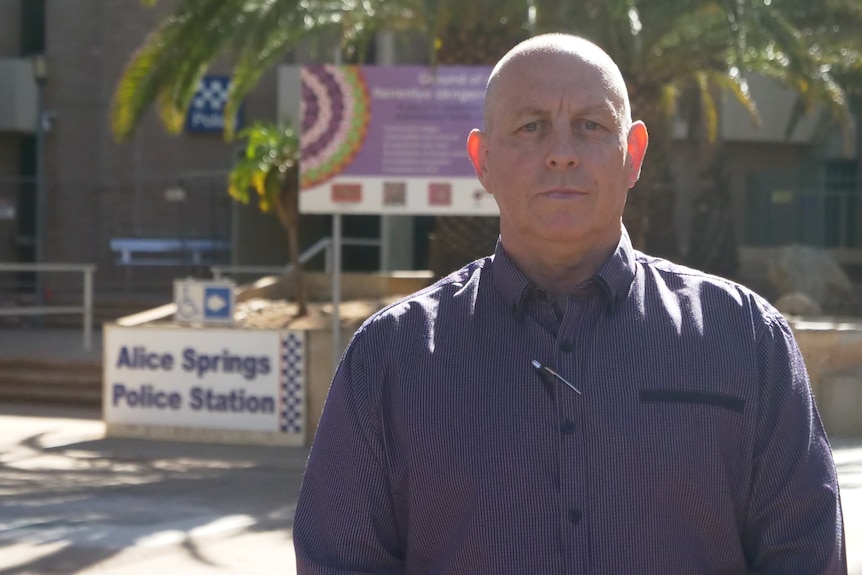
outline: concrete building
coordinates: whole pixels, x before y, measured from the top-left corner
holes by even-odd
[[[251,218],[252,223],[243,226],[246,243],[266,246],[258,250],[248,250],[247,263],[285,262],[284,241],[275,218],[259,216],[254,208],[237,208],[226,194],[226,175],[237,145],[225,142],[220,132],[185,133],[179,136],[168,135],[151,112],[128,142],[117,143],[110,130],[110,111],[114,88],[129,57],[169,8],[169,1],[152,10],[122,0],[0,0],[0,261],[25,262],[37,259],[48,262],[90,262],[98,265],[97,286],[101,291],[123,289],[129,273],[115,264],[119,254],[110,251],[111,238],[123,237],[199,238],[231,241],[242,218]],[[243,103],[246,117],[275,120],[274,73]],[[195,273],[206,270],[149,266],[134,270],[133,285],[162,284],[177,273]],[[64,284],[64,278],[45,276],[46,287]],[[231,262],[229,252],[220,261]],[[6,278],[7,287],[16,279]]]

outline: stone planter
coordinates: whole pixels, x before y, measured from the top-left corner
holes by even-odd
[[[846,321],[814,318],[791,320],[791,326],[806,363],[815,399],[826,429],[830,436],[862,437],[862,324],[856,320]]]
[[[319,301],[331,293],[330,278],[323,274],[309,274],[307,281],[311,313],[305,317],[261,327],[192,327],[175,325],[170,319],[174,309],[171,304],[119,320],[116,324],[104,325],[103,411],[107,436],[238,444],[310,446],[327,395],[334,367],[332,304]],[[344,274],[340,315],[339,353],[343,350],[356,328],[371,314],[397,297],[420,289],[430,282],[428,273],[403,274]],[[290,299],[291,283],[284,278],[267,278],[237,289],[236,302]]]

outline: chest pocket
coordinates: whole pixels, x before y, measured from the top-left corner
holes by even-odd
[[[743,414],[745,409],[745,399],[728,394],[696,390],[666,389],[640,389],[639,398],[642,403],[656,403],[687,404],[709,406],[725,409],[736,413]]]

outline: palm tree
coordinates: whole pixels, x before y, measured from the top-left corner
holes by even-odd
[[[240,138],[247,139],[244,153],[238,160],[230,172],[228,192],[233,198],[246,204],[250,202],[250,190],[255,190],[259,207],[264,213],[273,209],[287,235],[297,309],[296,316],[304,316],[308,312],[301,263],[299,257],[298,165],[299,155],[299,142],[296,134],[287,122],[278,126],[257,122],[239,133]]]
[[[376,29],[419,30],[427,37],[432,61],[443,63],[489,63],[518,40],[535,33],[562,31],[583,35],[602,45],[619,64],[631,93],[633,113],[650,126],[651,144],[641,181],[631,195],[625,219],[636,245],[662,255],[675,256],[674,191],[669,168],[670,124],[681,93],[696,93],[708,133],[714,138],[718,122],[714,96],[718,90],[731,92],[756,117],[756,108],[748,92],[746,74],[759,72],[798,91],[802,109],[821,102],[839,119],[848,117],[844,90],[838,85],[859,86],[862,45],[858,32],[862,14],[859,0],[833,0],[817,3],[800,0],[587,0],[572,3],[555,0],[519,0],[464,2],[438,0],[181,0],[172,16],[149,36],[127,67],[116,92],[112,128],[119,139],[130,134],[148,107],[157,102],[162,120],[169,129],[177,132],[199,79],[216,56],[230,53],[236,66],[225,117],[232,118],[240,100],[265,70],[280,60],[288,48],[311,36],[335,33],[344,44],[361,49]],[[479,245],[485,254],[496,236],[494,218],[483,218],[492,225],[459,226],[471,232],[484,228],[490,239],[461,241],[461,245]],[[445,245],[458,244],[441,219],[436,240]],[[458,267],[448,259],[443,268]],[[493,22],[487,14],[500,15]]]
[[[813,3],[802,0],[774,0],[770,3],[752,0],[715,1],[705,0],[619,0],[560,3],[550,0],[536,0],[539,31],[561,30],[578,32],[601,44],[619,64],[630,90],[634,115],[647,123],[652,138],[641,181],[630,196],[626,220],[636,245],[647,247],[653,253],[677,257],[673,220],[674,191],[669,170],[671,123],[680,95],[687,92],[698,95],[698,107],[710,141],[717,137],[718,114],[714,96],[717,91],[728,91],[746,107],[756,121],[756,106],[748,91],[746,76],[752,73],[764,74],[798,91],[802,108],[808,109],[816,103],[824,104],[842,121],[848,117],[845,96],[836,79],[838,70],[858,77],[861,46],[857,31],[862,20],[862,5],[856,0],[842,0],[832,3]],[[718,209],[716,221],[731,221]]]
[[[828,4],[794,0],[774,0],[770,3],[748,0],[720,2],[709,0],[585,0],[578,2],[533,0],[535,21],[521,28],[536,33],[559,31],[580,34],[602,46],[620,66],[629,88],[634,116],[647,122],[652,140],[640,183],[629,196],[624,220],[636,246],[667,257],[679,258],[674,211],[677,196],[670,170],[672,122],[677,113],[677,102],[688,93],[706,136],[702,176],[707,185],[696,193],[692,230],[704,241],[695,241],[688,260],[717,273],[735,275],[738,255],[729,195],[721,163],[722,153],[715,146],[718,122],[717,92],[726,91],[742,103],[757,123],[757,108],[748,91],[746,74],[758,73],[777,80],[799,92],[799,115],[817,104],[825,105],[845,125],[849,115],[845,95],[836,79],[848,86],[861,85],[862,41],[857,33],[862,23],[862,4],[857,0],[841,0]],[[438,252],[450,246],[480,246],[480,255],[496,234],[478,219],[438,218],[435,233],[447,232]],[[470,34],[461,26],[442,36],[440,61],[445,63],[443,47],[459,44],[455,63],[471,63],[470,42],[483,34]],[[516,10],[509,10],[513,22],[524,21]],[[452,270],[458,262],[456,258],[439,267]],[[461,264],[476,255],[467,251]]]

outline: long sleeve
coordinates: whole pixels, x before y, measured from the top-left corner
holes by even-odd
[[[758,410],[758,428],[753,465],[753,483],[749,499],[747,523],[742,538],[749,564],[755,572],[765,574],[821,574],[838,575],[847,573],[845,544],[837,475],[828,442],[812,396],[804,363],[789,327],[781,317],[767,317],[768,321],[757,342],[760,390]]]
[[[334,377],[309,457],[298,500],[293,532],[298,574],[403,574],[403,562],[387,476],[379,412],[371,410],[366,377],[367,367],[362,357],[362,333],[352,341]]]

